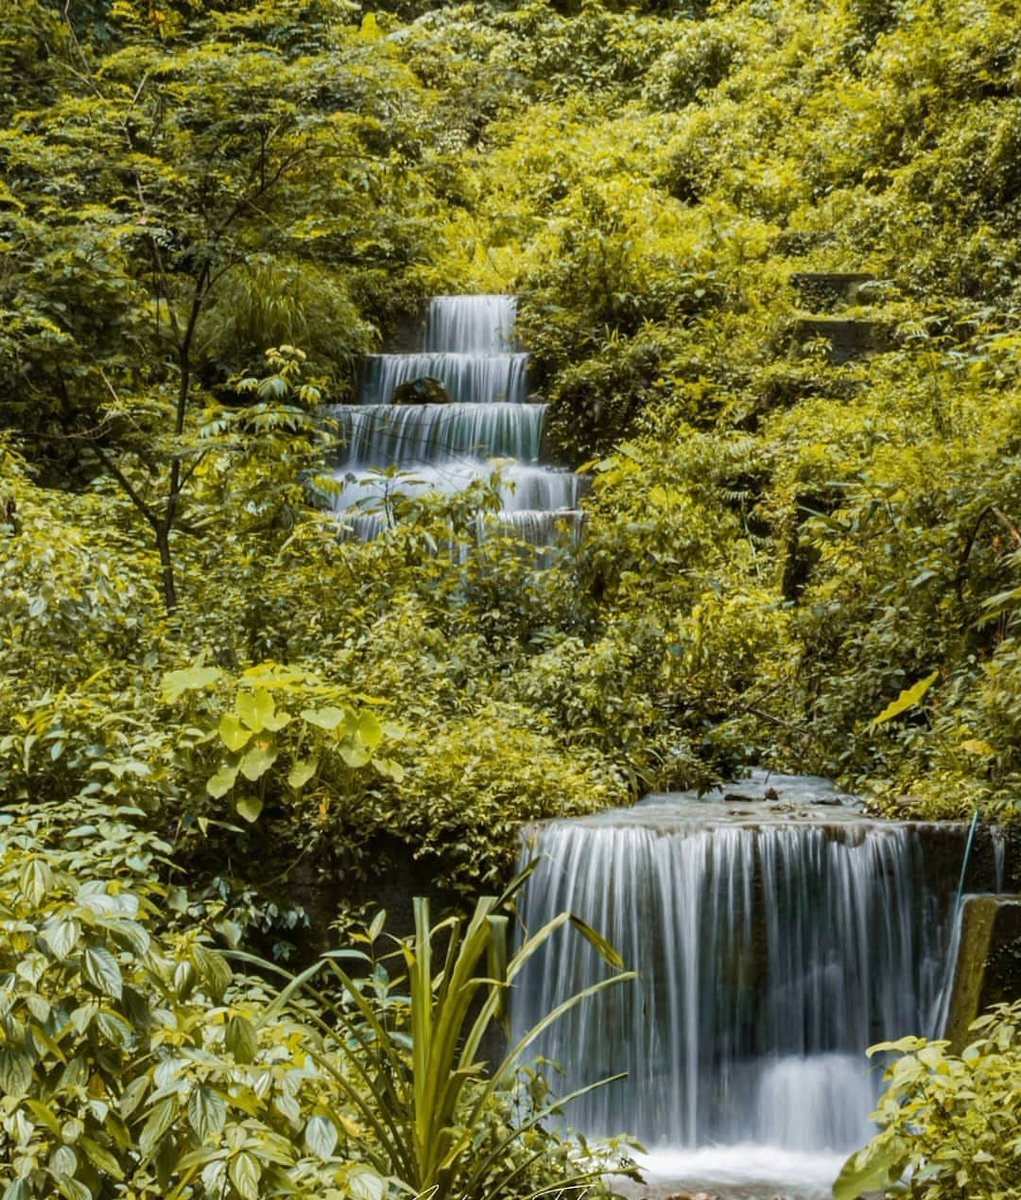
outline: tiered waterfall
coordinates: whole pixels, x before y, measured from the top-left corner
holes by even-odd
[[[507,295],[437,296],[430,305],[422,350],[417,352],[373,355],[367,360],[360,405],[336,406],[330,412],[337,421],[345,453],[334,474],[341,486],[335,506],[357,537],[374,537],[392,519],[394,495],[415,496],[430,492],[454,493],[498,470],[502,513],[488,523],[542,547],[578,531],[578,478],[572,473],[539,463],[546,405],[527,403],[527,354],[515,349],[511,338],[517,300]],[[393,404],[395,389],[420,380],[436,380],[450,398],[450,403]]]
[[[544,1037],[538,1051],[566,1069],[556,1086],[563,1092],[624,1070],[628,1080],[595,1091],[570,1106],[569,1123],[594,1135],[632,1132],[651,1147],[760,1147],[798,1155],[839,1154],[864,1143],[879,1080],[863,1053],[875,1041],[930,1030],[943,978],[950,914],[944,873],[939,888],[918,827],[877,822],[835,806],[795,812],[783,804],[728,805],[680,795],[651,798],[632,809],[538,827],[525,857],[541,858],[523,899],[522,920],[531,931],[560,911],[569,910],[606,935],[641,980],[585,1002]],[[599,958],[583,940],[560,935],[532,962],[513,997],[514,1022],[519,1031],[606,971]]]

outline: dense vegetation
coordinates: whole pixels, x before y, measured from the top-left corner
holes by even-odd
[[[1021,770],[1021,659],[1016,626],[1021,558],[1021,18],[1010,0],[719,0],[715,3],[362,5],[350,0],[78,0],[6,0],[0,47],[0,785],[17,822],[40,822],[57,842],[116,810],[126,867],[178,898],[171,919],[143,894],[116,914],[102,854],[7,887],[3,919],[32,925],[41,898],[102,918],[65,994],[112,995],[109,956],[132,954],[133,996],[164,989],[176,950],[147,951],[145,938],[197,938],[216,921],[235,941],[286,957],[317,897],[317,940],[331,918],[346,928],[395,855],[413,852],[438,887],[466,896],[506,880],[521,821],[619,803],[649,787],[702,786],[751,762],[833,776],[891,808],[1015,817]],[[333,434],[316,409],[352,394],[359,356],[383,343],[437,291],[515,291],[555,453],[593,475],[584,542],[541,572],[509,538],[449,557],[435,551],[452,536],[472,547],[471,515],[494,501],[485,485],[453,500],[406,503],[399,526],[371,545],[344,541],[316,501]],[[839,363],[805,313],[865,321],[871,352]],[[61,1194],[81,1200],[114,1149],[93,1139],[88,1168],[48,1167]],[[816,272],[861,272],[861,286],[813,294],[796,277]],[[127,1045],[114,1010],[90,1044]],[[30,1092],[23,1062],[9,1060],[4,1091]],[[19,930],[44,958],[61,950],[36,926]],[[97,881],[92,901],[76,898],[65,871]],[[7,1191],[16,1200],[51,1186],[33,1174]],[[18,1107],[3,1111],[6,1138],[25,1134]],[[153,930],[102,931],[144,913]],[[40,991],[32,1018],[57,1001]]]
[[[1021,1003],[999,1004],[972,1024],[975,1039],[958,1055],[948,1051],[948,1042],[911,1037],[873,1047],[871,1053],[893,1051],[900,1055],[884,1074],[888,1085],[875,1114],[881,1129],[869,1144],[849,1159],[833,1189],[836,1200],[852,1200],[875,1189],[901,1184],[888,1194],[908,1195],[916,1200],[968,1200],[973,1197],[1004,1198],[1017,1195],[1021,1184],[1021,1168],[1017,1132],[1021,1119],[1021,1101],[1016,1084],[1021,1058],[1018,1031]]]
[[[235,861],[270,861],[267,877],[285,875],[299,856],[331,877],[365,875],[392,839],[412,847],[441,882],[466,891],[504,876],[519,821],[605,805],[651,787],[703,784],[750,761],[825,773],[888,798],[909,792],[932,813],[1010,812],[1017,778],[1017,417],[1018,23],[1010,5],[747,3],[698,10],[502,5],[370,13],[346,2],[60,6],[16,0],[1,42],[3,565],[0,779],[11,797],[62,804],[97,795],[138,806],[194,880],[234,874]],[[542,573],[509,543],[496,540],[455,568],[432,552],[437,528],[467,531],[485,488],[452,503],[414,505],[393,535],[368,546],[341,542],[307,486],[330,452],[318,404],[350,395],[358,359],[438,291],[517,290],[536,394],[551,401],[553,447],[594,474],[585,542]],[[806,309],[871,320],[876,352],[836,365],[798,315]],[[852,295],[806,296],[796,275],[849,270],[874,276]],[[935,672],[933,685],[895,721],[873,723],[889,701]],[[243,724],[252,703],[270,723]]]

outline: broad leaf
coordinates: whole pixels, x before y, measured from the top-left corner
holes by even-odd
[[[226,1121],[227,1110],[225,1101],[221,1095],[209,1087],[201,1086],[194,1089],[188,1101],[188,1120],[197,1137],[203,1142],[223,1131]]]
[[[248,742],[252,735],[252,731],[241,724],[238,718],[233,714],[228,713],[221,717],[218,727],[220,737],[225,746],[232,752],[240,751]]]
[[[103,946],[89,946],[84,952],[82,958],[82,973],[90,983],[104,994],[116,999],[120,999],[123,989],[122,977],[120,967],[112,953]]]
[[[254,823],[259,817],[263,809],[263,799],[253,795],[246,795],[237,799],[235,803],[236,812],[247,822]]]
[[[253,1061],[257,1052],[258,1044],[256,1030],[250,1021],[245,1016],[234,1014],[228,1021],[225,1033],[225,1046],[228,1052],[232,1054],[238,1063],[248,1064]]]
[[[165,673],[162,680],[162,692],[164,701],[171,704],[176,702],[184,692],[191,690],[199,690],[209,687],[221,678],[222,672],[216,667],[194,667]]]
[[[936,670],[910,688],[901,692],[897,698],[892,702],[870,723],[870,727],[874,728],[903,713],[919,703],[939,677],[939,671]]]
[[[214,798],[222,798],[235,785],[239,769],[238,764],[228,764],[223,765],[207,782],[206,787],[207,792]]]
[[[239,764],[239,770],[244,777],[253,782],[261,778],[277,759],[279,751],[270,743],[262,743],[249,750],[242,758]]]
[[[261,1176],[261,1168],[257,1159],[247,1151],[242,1151],[229,1164],[228,1173],[231,1180],[243,1200],[259,1200],[259,1183]]]
[[[326,1160],[331,1158],[338,1141],[338,1132],[333,1122],[326,1117],[314,1116],[307,1123],[305,1129],[305,1143],[309,1151],[321,1159]]]

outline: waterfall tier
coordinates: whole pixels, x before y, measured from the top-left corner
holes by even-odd
[[[361,467],[335,472],[335,482],[342,487],[339,504],[343,509],[357,503],[363,508],[375,502],[383,504],[395,495],[412,498],[434,493],[449,495],[461,491],[480,478],[496,479],[496,489],[505,515],[512,522],[516,511],[572,509],[578,503],[578,478],[573,473],[519,463],[512,460],[470,461],[447,460],[432,464],[408,465],[397,477],[382,470],[373,471]]]
[[[461,351],[369,355],[366,361],[361,397],[364,404],[389,404],[396,388],[419,379],[431,378],[441,382],[453,402],[487,404],[501,401],[521,405],[525,401],[527,354],[521,353],[481,354]]]
[[[499,354],[513,350],[511,334],[517,315],[517,297],[502,295],[480,295],[475,297],[453,296],[438,296],[432,300],[428,314],[424,349],[429,352],[453,350],[475,354]]]
[[[503,403],[473,404],[452,403],[405,406],[333,406],[327,412],[339,425],[339,434],[350,462],[367,466],[402,465],[464,457],[472,458],[505,457],[530,460],[538,457],[546,406]]]
[[[641,976],[639,983],[589,1000],[543,1037],[537,1052],[565,1067],[562,1091],[625,1070],[628,1080],[595,1091],[571,1106],[570,1123],[592,1134],[631,1132],[650,1145],[689,1147],[752,1144],[793,1152],[842,1152],[864,1143],[878,1079],[863,1055],[870,1043],[929,1029],[943,980],[949,899],[928,882],[920,828],[854,819],[822,823],[775,812],[765,821],[746,816],[717,821],[719,806],[696,801],[544,826],[530,852],[542,858],[523,899],[522,918],[534,930],[555,913],[568,909],[604,934]],[[533,960],[513,998],[514,1025],[521,1030],[606,971],[593,951],[564,937]]]

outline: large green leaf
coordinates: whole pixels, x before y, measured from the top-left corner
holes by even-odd
[[[217,682],[222,676],[222,672],[216,667],[193,667],[165,673],[162,680],[162,692],[164,701],[169,704],[175,703],[184,692],[191,690],[202,690]]]
[[[213,798],[221,798],[235,786],[240,765],[226,763],[207,781],[206,790]]]
[[[929,690],[940,676],[937,669],[908,689],[903,690],[870,724],[870,728],[875,728],[919,704]]]
[[[230,1178],[243,1200],[259,1200],[259,1184],[262,1173],[260,1165],[256,1157],[248,1151],[242,1151],[229,1162],[228,1173]]]
[[[239,765],[240,773],[247,779],[253,782],[261,778],[277,759],[278,755],[277,749],[272,743],[262,742],[248,751],[241,759]]]
[[[235,809],[244,820],[250,823],[257,821],[264,807],[264,802],[260,797],[252,795],[245,795],[238,798],[235,802]]]
[[[188,1120],[196,1136],[202,1143],[221,1133],[225,1127],[227,1114],[227,1106],[222,1096],[215,1090],[207,1086],[199,1086],[192,1091],[188,1101]]]
[[[228,1021],[225,1032],[225,1047],[239,1063],[246,1064],[251,1063],[256,1056],[258,1045],[257,1033],[253,1025],[245,1016],[238,1014],[233,1014]]]
[[[138,1145],[143,1158],[150,1158],[158,1148],[162,1139],[174,1124],[178,1111],[175,1097],[167,1096],[157,1102],[153,1107],[139,1137]]]
[[[233,714],[225,714],[221,717],[218,727],[220,737],[227,749],[233,753],[241,750],[248,742],[252,736],[253,731],[242,724],[237,716]]]
[[[335,1125],[329,1118],[321,1116],[313,1116],[307,1121],[304,1134],[305,1144],[310,1152],[321,1159],[326,1160],[331,1158],[338,1142],[338,1133]]]
[[[123,991],[123,982],[120,966],[111,952],[104,946],[97,945],[87,947],[82,956],[82,973],[90,983],[104,994],[115,999],[120,999]]]

